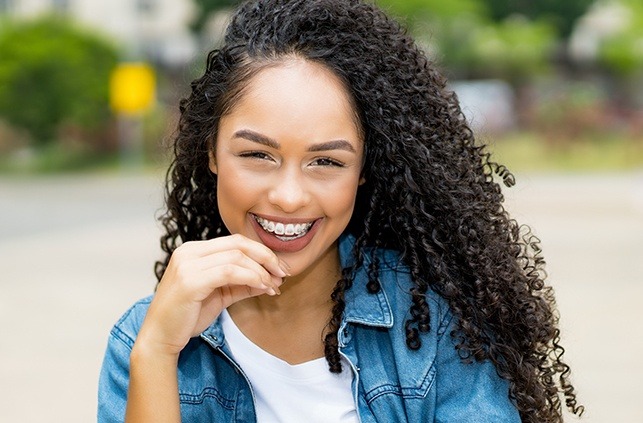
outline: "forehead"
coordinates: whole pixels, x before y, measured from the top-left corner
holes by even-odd
[[[351,112],[353,108],[351,97],[347,88],[341,79],[332,71],[322,64],[298,58],[293,58],[264,68],[250,79],[244,91],[247,94],[258,96],[267,94],[272,96],[277,92],[284,97],[288,96],[292,100],[302,99],[314,94],[318,97],[331,105],[342,105],[349,103]]]
[[[361,142],[360,130],[356,111],[350,94],[341,79],[323,65],[301,59],[293,59],[261,70],[250,79],[243,91],[239,100],[222,120],[221,125],[247,126],[254,130],[271,132],[274,137],[280,136],[276,132],[296,133],[300,136],[318,138],[318,136],[352,138]]]

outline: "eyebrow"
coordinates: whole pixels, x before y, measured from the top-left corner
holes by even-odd
[[[243,129],[234,133],[232,139],[241,138],[267,146],[276,149],[280,149],[280,144],[276,140],[251,130]],[[315,152],[335,150],[343,150],[356,153],[355,149],[350,142],[342,139],[339,139],[312,145],[306,150],[310,152]]]

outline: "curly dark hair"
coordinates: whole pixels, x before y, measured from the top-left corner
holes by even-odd
[[[380,290],[376,249],[391,248],[399,251],[415,282],[411,292],[410,317],[405,324],[408,349],[421,348],[420,333],[430,330],[427,290],[432,289],[447,300],[458,322],[452,334],[463,361],[493,361],[499,375],[510,382],[510,394],[524,422],[562,422],[561,396],[572,413],[580,415],[583,411],[569,378],[570,367],[564,363],[553,290],[544,283],[546,276],[538,238],[510,217],[503,207],[503,196],[496,175],[508,186],[513,185],[513,176],[507,169],[493,162],[483,146],[476,143],[454,93],[447,89],[445,78],[399,24],[373,5],[357,0],[258,0],[244,2],[230,21],[223,46],[209,53],[204,75],[193,82],[191,94],[180,102],[181,115],[174,146],[175,157],[168,171],[166,191],[167,211],[161,219],[166,231],[160,240],[167,257],[156,263],[156,275],[160,281],[173,251],[183,242],[208,239],[229,234],[219,215],[216,194],[217,177],[208,170],[208,154],[212,149],[220,120],[239,99],[250,78],[263,69],[296,57],[322,64],[342,79],[353,98],[365,143],[364,184],[359,189],[353,217],[346,230],[355,236],[355,266],[345,269],[332,294],[333,308],[325,342],[325,354],[332,372],[341,372],[337,333],[345,306],[344,293],[351,287],[355,269],[370,257],[368,290],[372,293]]]

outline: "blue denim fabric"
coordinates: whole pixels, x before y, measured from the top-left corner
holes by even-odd
[[[518,411],[508,397],[508,383],[497,375],[491,362],[465,364],[459,358],[450,335],[454,322],[447,303],[432,291],[427,293],[431,316],[431,331],[422,335],[422,348],[412,351],[406,347],[404,324],[409,315],[411,279],[407,269],[400,263],[398,254],[387,250],[380,255],[380,278],[382,289],[376,294],[366,293],[367,275],[365,269],[360,269],[356,275],[353,286],[345,295],[346,307],[342,325],[338,334],[341,354],[350,361],[353,374],[353,392],[361,423],[384,422],[456,422],[499,423],[520,422]],[[221,326],[217,320],[198,337],[193,338],[179,356],[178,379],[183,422],[256,422],[252,389],[243,372],[230,357]],[[99,383],[98,422],[122,422],[124,418],[129,375],[129,354],[151,300],[150,296],[138,302],[120,319],[111,331]],[[340,242],[340,256],[344,266],[349,264],[354,238],[345,235]]]

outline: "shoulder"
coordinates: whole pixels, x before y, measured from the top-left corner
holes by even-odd
[[[124,418],[129,380],[129,357],[136,338],[152,298],[148,297],[138,301],[126,311],[113,327],[110,333],[102,365],[99,379],[98,402],[98,422],[122,422]]]
[[[382,250],[366,261],[363,267],[367,269],[373,257],[377,257],[380,292],[371,295],[365,291],[369,273],[363,270],[357,275],[354,288],[360,293],[353,293],[357,306],[347,304],[347,308],[360,307],[362,314],[370,319],[371,323],[388,323],[379,327],[365,325],[366,319],[362,319],[354,331],[339,335],[340,345],[344,345],[348,353],[353,353],[357,362],[362,364],[360,374],[364,398],[375,414],[384,414],[399,411],[401,417],[395,420],[404,420],[404,416],[416,416],[417,420],[454,421],[469,421],[474,414],[479,422],[520,422],[517,410],[509,398],[508,383],[499,377],[492,362],[463,362],[456,345],[458,341],[450,335],[457,327],[457,321],[446,300],[430,288],[422,295],[428,306],[428,330],[418,332],[421,343],[417,348],[408,348],[406,339],[407,325],[414,315],[412,290],[415,286],[410,270],[404,263],[399,253],[389,250]]]
[[[131,349],[137,336],[146,314],[153,297],[154,296],[148,296],[134,303],[120,318],[113,327],[110,333],[110,337],[121,342]]]

